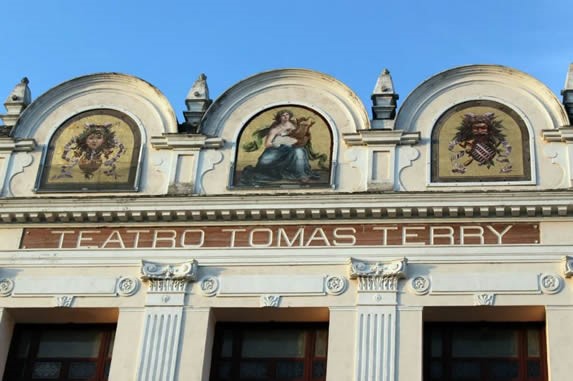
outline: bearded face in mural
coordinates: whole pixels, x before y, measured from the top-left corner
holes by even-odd
[[[471,113],[465,114],[454,138],[450,143],[448,148],[452,153],[451,159],[452,163],[452,172],[457,173],[465,173],[467,168],[471,165],[485,166],[488,169],[494,166],[496,162],[502,163],[501,173],[511,172],[512,167],[509,161],[508,157],[511,152],[511,147],[507,140],[503,132],[503,126],[501,121],[497,120],[494,113],[490,112],[478,115]]]

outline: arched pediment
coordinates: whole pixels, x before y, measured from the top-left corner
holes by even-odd
[[[439,73],[420,84],[407,98],[397,114],[395,126],[397,130],[421,133],[420,159],[402,173],[400,181],[405,190],[426,190],[430,188],[441,190],[463,187],[486,189],[503,186],[516,186],[526,189],[553,188],[566,186],[565,170],[556,166],[555,153],[545,144],[544,131],[557,130],[569,124],[566,111],[553,92],[536,79],[525,73],[511,68],[495,65],[472,65],[455,68]],[[491,122],[488,131],[483,132],[483,139],[470,137],[463,130],[473,119]]]

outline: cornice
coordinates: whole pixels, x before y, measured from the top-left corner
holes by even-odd
[[[570,191],[529,192],[507,192],[405,193],[400,192],[352,194],[244,195],[203,197],[122,197],[5,199],[0,201],[0,224],[14,223],[18,224],[103,223],[159,223],[248,221],[300,221],[352,219],[419,220],[483,218],[526,218],[573,217],[573,198]]]

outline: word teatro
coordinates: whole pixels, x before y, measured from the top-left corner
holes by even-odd
[[[481,245],[538,244],[540,239],[539,225],[528,223],[493,223],[453,224],[413,224],[293,225],[262,226],[258,225],[238,226],[168,227],[117,228],[104,227],[100,228],[66,228],[62,229],[34,228],[25,229],[20,247],[24,249],[81,249],[88,248],[111,249],[168,248],[210,248],[271,247],[282,248],[348,246],[368,246]]]

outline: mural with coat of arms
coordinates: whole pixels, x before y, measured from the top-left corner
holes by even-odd
[[[517,181],[530,180],[529,134],[524,122],[515,111],[504,105],[493,101],[471,101],[456,106],[444,113],[438,120],[433,130],[432,137],[432,182],[473,182],[496,181]]]

